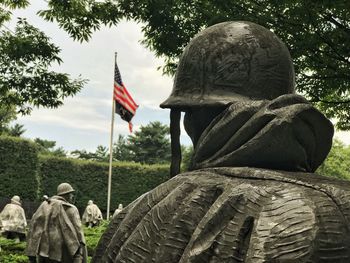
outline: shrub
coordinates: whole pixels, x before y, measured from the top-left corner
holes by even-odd
[[[37,148],[35,144],[28,140],[12,137],[0,136],[0,178],[1,182],[0,187],[0,196],[9,197],[15,194],[19,195],[24,199],[34,200],[38,197],[39,181],[37,172],[38,164]]]
[[[40,156],[40,171],[42,183],[42,194],[46,194],[50,196],[56,194],[57,185],[63,182],[67,182],[71,184],[76,191],[76,205],[82,213],[89,199],[93,200],[99,206],[101,210],[105,211],[107,204],[108,165],[109,164],[99,162],[44,156]],[[116,209],[119,203],[126,205],[133,201],[139,196],[155,187],[168,179],[169,169],[168,165],[144,165],[128,162],[113,163],[111,200],[111,214]]]
[[[86,239],[86,243],[88,254],[88,256],[92,257],[95,251],[95,249],[103,233],[106,229],[108,225],[109,221],[103,220],[100,225],[92,228],[84,227],[84,234]]]
[[[14,240],[10,240],[0,237],[0,262],[3,263],[27,263],[28,261],[28,257],[24,255],[24,251],[26,244],[25,242],[16,243]]]

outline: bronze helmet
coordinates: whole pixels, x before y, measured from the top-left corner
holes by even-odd
[[[271,31],[254,23],[242,21],[235,22],[231,21],[217,24],[207,28],[200,32],[189,42],[180,59],[176,73],[172,92],[168,99],[161,104],[160,108],[171,108],[170,119],[171,142],[172,150],[171,177],[179,172],[181,160],[181,149],[179,140],[180,132],[179,124],[180,118],[180,111],[195,107],[221,107],[236,101],[247,100],[271,100],[281,95],[295,92],[295,77],[293,65],[288,49],[280,39]]]
[[[57,195],[62,195],[70,193],[75,192],[75,191],[72,186],[68,183],[60,183],[62,184],[58,185],[57,190]]]
[[[187,107],[208,106],[222,106],[237,100],[248,99],[261,100],[265,99],[270,100],[284,94],[294,93],[294,70],[289,51],[282,41],[271,31],[259,25],[249,22],[234,22],[230,21],[217,24],[207,28],[200,32],[189,42],[180,59],[175,78],[172,92],[169,98],[159,106],[163,108],[175,108],[182,109]]]

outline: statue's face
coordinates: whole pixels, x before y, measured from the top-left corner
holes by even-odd
[[[69,193],[68,200],[68,202],[73,203],[75,202],[75,198],[73,197],[75,197],[73,192],[71,193]]]
[[[216,116],[220,114],[224,109],[223,107],[218,108],[210,107],[201,107],[197,108],[191,108],[185,111],[184,121],[184,125],[185,129],[192,141],[194,146],[195,147],[200,137],[205,129],[206,129]]]

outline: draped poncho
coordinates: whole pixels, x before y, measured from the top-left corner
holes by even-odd
[[[312,173],[322,162],[330,149],[333,132],[332,124],[317,110],[304,99],[296,95],[284,95],[274,100],[268,101],[233,103],[209,125],[200,138],[194,151],[192,167],[193,171],[177,175],[166,182],[138,198],[115,217],[102,237],[96,250],[93,262],[194,262],[198,263],[247,262],[251,263],[274,262],[350,262],[350,182],[331,179]]]

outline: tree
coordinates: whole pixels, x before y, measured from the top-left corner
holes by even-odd
[[[96,150],[95,153],[95,160],[100,161],[108,161],[109,156],[108,149],[107,147],[100,145],[98,145]]]
[[[66,152],[62,147],[56,148],[55,149],[56,143],[57,142],[48,140],[37,138],[35,138],[34,141],[38,146],[39,152],[40,154],[47,155],[51,155],[59,157],[66,157]]]
[[[16,110],[14,106],[12,105],[1,105],[0,103],[0,135],[9,133],[8,132],[9,128],[10,121],[11,122],[16,119]]]
[[[65,97],[75,95],[82,87],[86,80],[78,79],[72,80],[68,74],[54,72],[49,70],[50,66],[54,63],[61,63],[62,61],[59,56],[60,50],[57,46],[50,42],[50,39],[43,32],[31,25],[24,19],[19,19],[16,28],[13,32],[6,28],[0,31],[0,105],[15,106],[18,112],[25,114],[29,114],[33,107],[37,107],[42,106],[52,108],[62,105]],[[11,19],[11,14],[10,9],[23,8],[29,6],[29,1],[23,0],[18,0],[14,1],[2,1],[0,4],[0,28],[7,21]]]
[[[174,73],[180,54],[191,38],[201,29],[219,22],[233,20],[237,21],[241,20],[252,21],[271,29],[285,42],[290,50],[294,61],[297,79],[297,89],[330,117],[338,118],[337,127],[344,130],[350,129],[350,38],[350,9],[347,1],[313,1],[297,0],[293,1],[285,0],[278,1],[270,0],[195,0],[191,1],[179,0],[129,0],[109,1],[77,0],[65,1],[49,0],[47,9],[40,12],[41,16],[50,21],[55,21],[75,39],[86,40],[90,38],[93,31],[99,29],[102,24],[115,25],[123,18],[132,19],[143,23],[144,44],[155,52],[156,56],[162,56],[166,58],[164,72],[170,74]]]
[[[17,119],[17,114],[16,109],[14,105],[0,105],[0,135],[7,135],[17,137],[21,137],[26,130],[24,129],[24,125],[19,124],[15,124],[12,126],[10,126],[10,123]]]
[[[191,166],[191,164],[193,153],[193,146],[183,146],[182,144],[181,148],[182,156],[182,160],[181,164],[183,172],[184,171],[188,171]]]
[[[328,156],[322,165],[317,169],[316,173],[326,176],[333,177],[350,180],[350,146],[346,146],[339,140],[335,139],[331,150]]]
[[[171,158],[170,142],[169,133],[169,127],[157,121],[154,122],[150,122],[147,126],[141,126],[140,131],[136,131],[133,135],[129,135],[128,138],[129,143],[125,146],[129,151],[133,153],[133,160],[137,162],[149,164],[161,163],[165,163],[170,162]]]
[[[70,153],[73,157],[80,159],[88,160],[92,160],[97,161],[104,162],[108,161],[109,157],[108,148],[104,146],[100,145],[98,145],[96,151],[94,152],[88,152],[85,150],[75,150]]]
[[[128,147],[129,142],[124,136],[120,135],[119,135],[116,143],[113,144],[113,160],[118,161],[133,161],[133,152],[130,151]]]
[[[20,124],[16,124],[13,126],[8,128],[7,133],[7,134],[11,136],[18,137],[22,136],[23,134],[26,130],[24,129],[24,125]]]
[[[75,150],[70,152],[71,156],[75,157],[74,158],[86,160],[94,160],[95,158],[95,153],[88,152],[85,150]]]

